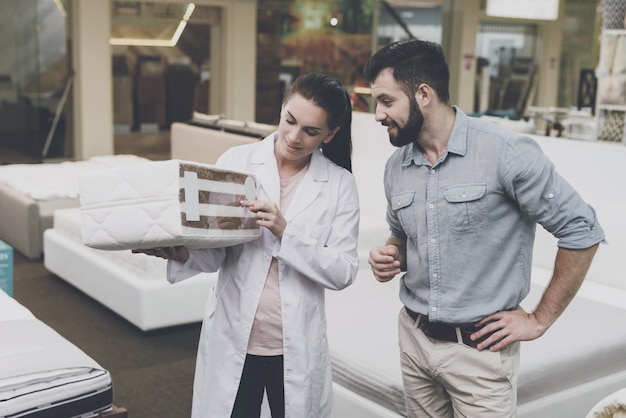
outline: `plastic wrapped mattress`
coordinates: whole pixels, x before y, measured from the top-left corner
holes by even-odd
[[[64,417],[89,416],[111,409],[113,394],[111,378],[109,373],[85,353],[37,318],[26,308],[0,290],[0,333],[2,340],[0,347],[0,417],[6,418],[29,417]]]

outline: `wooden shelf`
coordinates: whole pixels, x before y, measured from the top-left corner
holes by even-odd
[[[597,104],[597,109],[599,110],[612,111],[626,111],[626,105],[622,105],[604,104]]]
[[[612,35],[617,36],[622,35],[626,35],[626,29],[603,29],[602,32],[603,35]]]

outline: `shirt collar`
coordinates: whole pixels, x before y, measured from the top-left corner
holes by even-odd
[[[469,121],[469,117],[461,110],[456,106],[452,105],[456,113],[455,122],[446,149],[446,153],[451,153],[463,156],[467,153],[467,136]],[[414,162],[417,166],[425,165],[431,165],[426,159],[421,148],[415,141],[406,146],[405,157],[403,165],[407,166]]]

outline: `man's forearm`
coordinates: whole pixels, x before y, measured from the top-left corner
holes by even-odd
[[[577,293],[585,278],[593,258],[599,245],[597,244],[589,248],[580,250],[574,250],[559,248],[556,257],[554,270],[552,278],[541,299],[537,307],[533,313],[545,332],[556,320],[563,312]]]

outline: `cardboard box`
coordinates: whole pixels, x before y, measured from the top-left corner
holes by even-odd
[[[4,242],[5,241],[0,240],[0,289],[6,292],[9,296],[13,296],[13,248]]]

